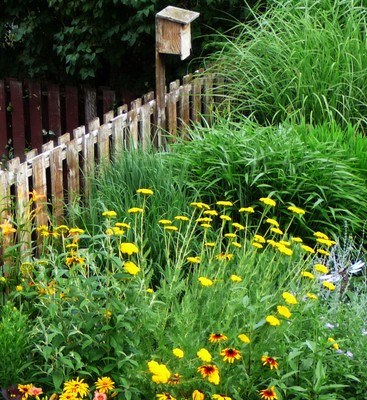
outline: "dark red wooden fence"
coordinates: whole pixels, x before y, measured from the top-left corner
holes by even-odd
[[[18,157],[22,160],[26,151],[32,149],[41,150],[43,144],[58,137],[67,132],[72,135],[74,129],[82,125],[88,127],[88,123],[98,116],[102,120],[103,115],[113,108],[116,102],[116,92],[104,87],[96,88],[85,86],[67,86],[30,80],[18,81],[14,79],[0,80],[0,160]]]

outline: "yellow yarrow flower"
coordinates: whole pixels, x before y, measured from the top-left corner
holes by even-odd
[[[328,239],[318,238],[316,240],[318,243],[326,245],[328,247],[330,247],[336,244],[336,242],[332,240]]]
[[[149,189],[140,188],[142,189],[137,189],[136,193],[146,195],[152,195],[154,194],[153,190]]]
[[[113,218],[117,217],[117,213],[114,211],[106,211],[102,213],[102,216],[108,218]]]
[[[222,219],[224,221],[231,221],[232,220],[231,217],[230,217],[226,215],[220,215],[220,219]]]
[[[266,317],[266,323],[267,321],[270,325],[275,326],[279,326],[280,324],[280,320],[274,316],[270,315]]]
[[[329,240],[329,237],[325,234],[321,232],[317,231],[316,233],[315,231],[313,235],[317,238],[321,238],[324,239]]]
[[[167,383],[171,375],[170,371],[167,368],[164,364],[160,364],[157,362],[152,360],[148,362],[148,365],[149,371],[153,374],[152,377],[153,382],[158,383],[156,384],[163,383],[163,384]]]
[[[266,222],[276,227],[279,227],[279,223],[275,220],[271,218],[268,218],[267,220],[266,218]]]
[[[228,238],[235,238],[238,236],[234,233],[226,233],[224,236]]]
[[[201,262],[201,258],[199,256],[196,256],[192,257],[187,257],[187,261],[191,263],[199,264]]]
[[[297,304],[297,300],[295,296],[292,294],[288,292],[283,292],[282,296],[285,301],[289,304]]]
[[[284,232],[280,229],[275,227],[271,227],[273,228],[270,228],[270,231],[274,233],[282,235],[283,233]]]
[[[277,206],[276,205],[276,201],[268,197],[265,198],[263,197],[259,199],[260,201],[266,205],[273,207]]]
[[[288,319],[290,318],[292,314],[288,308],[289,307],[279,305],[278,304],[277,309],[278,314]]]
[[[336,287],[333,283],[327,281],[323,281],[325,282],[322,282],[322,285],[326,288],[331,291],[333,291],[337,288]]]
[[[317,300],[318,298],[318,296],[312,293],[308,293],[310,292],[306,293],[306,297],[310,299]]]
[[[294,213],[299,215],[303,215],[305,214],[305,210],[302,209],[298,207],[294,206],[290,206],[289,205],[288,210]]]
[[[318,272],[322,273],[323,274],[328,274],[329,270],[325,265],[317,263],[317,264],[314,265],[314,269]]]
[[[197,208],[202,209],[210,210],[210,206],[205,203],[201,202],[192,202],[190,205]]]
[[[330,253],[326,251],[323,249],[317,249],[317,253],[318,253],[327,257],[330,256]]]
[[[213,281],[211,279],[204,277],[199,277],[198,280],[201,284],[203,286],[208,287],[213,285]]]
[[[121,253],[131,255],[135,253],[138,253],[139,251],[138,247],[135,244],[131,243],[121,243],[119,247]]]
[[[130,261],[126,261],[124,264],[124,270],[129,273],[129,274],[134,276],[138,274],[140,272],[140,268],[134,263]]]
[[[234,282],[241,282],[242,280],[242,278],[237,275],[232,274],[230,277],[230,281],[231,280]]]
[[[315,276],[311,273],[307,271],[301,271],[301,275],[304,277],[312,280],[315,279]]]
[[[143,208],[137,207],[133,207],[129,209],[128,208],[128,213],[142,213],[144,212]]]
[[[164,225],[164,230],[171,231],[178,231],[178,227],[171,225],[166,225],[165,227]]]
[[[260,243],[256,242],[252,242],[252,246],[256,248],[261,249],[263,248],[263,245]]]
[[[315,253],[315,250],[309,246],[305,245],[301,245],[301,248],[305,251],[310,253],[313,254]]]
[[[206,210],[202,213],[205,215],[216,216],[218,215],[218,212],[215,210]]]
[[[233,206],[233,203],[229,201],[217,201],[216,204],[220,206],[227,207]]]
[[[302,238],[298,237],[292,237],[291,241],[292,240],[294,242],[298,243],[302,243],[303,242]]]
[[[232,225],[235,229],[240,230],[244,230],[245,228],[244,226],[238,223],[234,222],[233,224],[232,222]]]
[[[266,239],[262,236],[257,234],[255,234],[253,238],[254,241],[261,243],[266,243]]]
[[[256,212],[255,211],[253,207],[243,207],[239,209],[239,212],[252,213]]]
[[[159,224],[166,225],[170,225],[172,222],[172,220],[164,219],[162,219],[158,221]]]
[[[186,216],[179,215],[174,217],[175,220],[184,221],[189,221],[189,218]]]

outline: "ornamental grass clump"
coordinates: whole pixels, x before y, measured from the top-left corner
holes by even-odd
[[[103,220],[97,233],[93,234],[76,226],[43,226],[44,240],[39,257],[25,260],[20,267],[17,278],[8,283],[9,298],[28,318],[32,359],[24,370],[22,382],[11,382],[24,388],[31,384],[50,397],[54,392],[63,400],[88,399],[105,400],[122,395],[128,398],[191,399],[321,399],[331,395],[348,398],[356,397],[366,389],[360,354],[367,315],[363,304],[342,301],[365,289],[361,284],[354,285],[353,292],[341,292],[341,283],[330,278],[332,253],[339,243],[320,229],[307,238],[292,235],[293,230],[300,222],[307,223],[308,210],[297,204],[284,205],[270,194],[264,194],[252,205],[222,198],[213,203],[192,200],[183,213],[168,208],[154,226],[149,222],[150,206],[157,191],[153,186],[135,190],[136,195],[124,212],[109,209],[99,210]],[[160,238],[163,263],[157,264],[151,260],[151,244],[146,239],[154,235]],[[277,209],[285,206],[291,217],[285,224],[277,218]],[[353,324],[352,337],[345,334],[347,324]],[[90,383],[93,376],[100,376],[94,384]],[[346,367],[349,374],[340,374]]]

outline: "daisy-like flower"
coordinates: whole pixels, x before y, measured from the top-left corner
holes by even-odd
[[[234,222],[233,224],[232,222],[232,225],[235,229],[240,230],[244,230],[245,228],[244,226],[238,223]]]
[[[214,282],[210,279],[205,277],[199,277],[198,280],[202,286],[208,287],[213,285]]]
[[[307,294],[306,292],[306,297],[310,299],[317,300],[318,298],[318,296],[312,293],[308,292]]]
[[[189,221],[189,218],[187,216],[177,215],[179,216],[175,216],[174,219],[180,221]]]
[[[339,344],[336,342],[334,338],[330,337],[326,340],[328,340],[328,342],[330,342],[332,346],[335,350],[339,350],[340,348]]]
[[[297,304],[297,300],[295,296],[292,294],[288,292],[283,292],[282,296],[285,301],[289,304]]]
[[[290,206],[289,205],[288,210],[298,215],[303,215],[305,214],[305,210],[302,209],[298,207],[294,206]]]
[[[288,319],[291,318],[291,314],[292,315],[288,307],[279,305],[278,304],[277,309],[278,314]]]
[[[253,207],[243,207],[239,209],[239,212],[250,213],[248,214],[253,213],[255,212],[255,211]]]
[[[135,244],[131,243],[121,243],[119,247],[121,253],[129,255],[131,255],[135,253],[138,253],[139,249],[138,248]]]
[[[220,206],[227,207],[233,206],[233,203],[229,201],[217,201],[216,204]]]
[[[107,400],[107,394],[102,392],[95,391],[94,393],[93,400]]]
[[[275,220],[271,218],[268,218],[267,220],[266,218],[266,222],[276,227],[279,227],[279,223]]]
[[[305,245],[301,245],[301,248],[305,251],[310,253],[313,254],[315,253],[315,250],[309,246]]]
[[[144,212],[143,208],[137,207],[133,207],[129,209],[128,208],[128,213],[132,214],[137,213],[142,213]]]
[[[238,337],[242,342],[246,343],[250,343],[251,341],[249,337],[245,334],[239,334]]]
[[[152,379],[156,384],[163,383],[163,384],[167,383],[170,377],[171,377],[171,373],[170,372],[164,364],[160,364],[153,360],[148,362],[148,366],[149,370],[152,374]]]
[[[302,243],[303,241],[303,239],[299,237],[292,237],[291,240],[296,243]]]
[[[274,316],[270,315],[266,317],[266,323],[267,321],[270,325],[275,326],[279,326],[280,324],[280,320]]]
[[[322,273],[323,274],[328,274],[329,270],[325,265],[317,263],[317,264],[314,265],[314,269],[318,272]]]
[[[227,396],[220,394],[213,394],[212,397],[212,399],[219,400],[231,400],[231,398]]]
[[[227,340],[229,338],[225,335],[220,333],[209,334],[209,341],[212,343],[219,343],[219,342]]]
[[[177,399],[173,397],[173,396],[168,393],[160,393],[162,394],[157,394],[156,396],[158,400],[175,400]]]
[[[197,352],[197,356],[204,362],[211,362],[212,358],[212,357],[209,351],[204,348],[202,348]]]
[[[207,364],[197,368],[197,371],[200,373],[203,378],[207,378],[209,382],[213,383],[216,385],[218,385],[220,381],[219,370],[217,366],[212,364]]]
[[[314,232],[313,236],[317,237],[315,238],[320,238],[324,239],[329,240],[329,237],[325,234],[321,232],[317,231],[318,232]]]
[[[232,348],[224,348],[220,353],[220,354],[223,358],[223,361],[227,362],[231,364],[234,363],[235,360],[237,360],[241,359],[241,353],[239,350]]]
[[[191,257],[187,257],[187,261],[194,264],[199,264],[201,262],[201,258],[198,256],[189,256]]]
[[[114,211],[106,211],[102,213],[102,216],[108,218],[115,218],[117,217],[117,213]]]
[[[124,264],[124,270],[129,273],[129,274],[134,276],[138,274],[140,272],[140,268],[134,263],[130,261],[126,261]]]
[[[272,387],[267,389],[261,390],[259,392],[262,399],[267,400],[277,400],[278,398],[274,389],[276,388],[273,385]]]
[[[95,385],[97,390],[102,393],[106,393],[111,390],[114,389],[115,382],[109,377],[101,377],[100,379],[99,377],[95,383]]]
[[[200,390],[194,390],[194,392],[192,394],[192,400],[204,400],[205,398],[205,394]]]
[[[59,396],[59,400],[79,400],[78,396],[75,394],[71,392],[64,392]]]
[[[65,382],[63,392],[70,393],[74,394],[74,395],[82,398],[88,395],[89,389],[89,385],[84,382],[83,383],[84,379],[79,379],[79,376],[76,380],[73,379]]]
[[[196,208],[208,210],[210,209],[210,206],[205,203],[201,202],[192,202],[190,205]]]
[[[271,369],[278,369],[279,363],[278,365],[277,359],[269,356],[265,356],[265,355],[261,357],[261,360],[263,364],[263,366],[267,366],[267,364],[270,368]]]
[[[242,280],[242,278],[236,275],[232,274],[230,277],[230,280],[234,282],[241,282]]]
[[[331,291],[333,291],[337,288],[336,287],[333,283],[327,281],[323,281],[325,282],[322,282],[322,285],[327,289]]]
[[[157,222],[163,225],[169,225],[173,222],[170,220],[166,219],[162,219]]]
[[[136,193],[146,195],[152,195],[154,194],[153,190],[149,189],[139,188],[141,189],[137,189],[136,192]]]
[[[174,348],[172,351],[173,354],[178,358],[182,358],[184,357],[184,353],[182,349],[178,348]]]
[[[268,197],[263,197],[259,199],[260,201],[266,205],[270,206],[271,207],[275,207],[276,205],[276,201]]]
[[[18,386],[18,390],[23,394],[23,398],[26,399],[27,399],[30,393],[29,393],[33,385],[31,384],[23,384],[25,385],[19,384]]]
[[[302,278],[303,277],[304,277],[312,280],[316,278],[315,277],[311,272],[305,271],[301,271]]]
[[[177,374],[179,373],[175,373],[173,374],[172,374],[168,381],[168,384],[175,385],[179,384],[180,382],[181,384],[182,375]]]

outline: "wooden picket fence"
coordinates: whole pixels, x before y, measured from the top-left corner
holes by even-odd
[[[88,129],[83,125],[73,131],[73,138],[69,132],[59,137],[56,143],[51,141],[43,145],[41,154],[35,149],[27,153],[24,163],[17,157],[8,162],[7,170],[0,170],[0,224],[10,221],[18,227],[16,233],[2,236],[0,230],[0,265],[6,258],[6,251],[17,242],[24,261],[31,255],[41,238],[32,236],[32,228],[48,224],[51,219],[54,224],[63,224],[66,208],[87,197],[90,190],[87,177],[93,176],[96,166],[100,163],[108,163],[124,149],[154,147],[161,149],[166,147],[167,142],[185,134],[185,128],[194,123],[201,123],[205,120],[209,120],[215,101],[212,91],[215,80],[210,76],[190,74],[184,77],[182,85],[176,80],[170,84],[165,99],[166,126],[163,131],[155,126],[156,102],[153,91],[132,102],[129,108],[125,105],[118,108],[115,114],[113,110],[105,114],[102,121],[97,118],[90,122]]]

